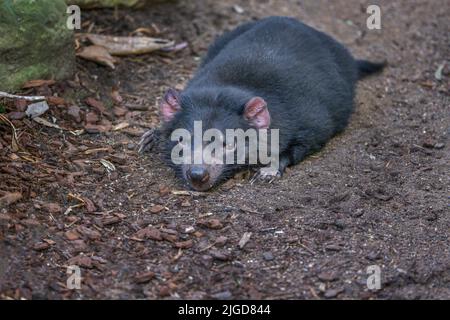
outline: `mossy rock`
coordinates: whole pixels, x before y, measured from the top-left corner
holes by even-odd
[[[141,7],[147,4],[162,2],[165,0],[66,0],[67,4],[74,4],[79,6],[82,8],[112,8],[117,6],[126,7]]]
[[[2,0],[0,4],[0,91],[12,91],[21,87],[26,81],[36,79],[52,79],[59,80],[73,75],[75,64],[75,55],[73,31],[66,27],[68,15],[66,11],[67,7],[64,0]]]

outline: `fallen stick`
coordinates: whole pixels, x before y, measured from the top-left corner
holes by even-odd
[[[0,91],[0,97],[8,98],[13,99],[20,99],[30,101],[34,101],[34,102],[46,100],[46,97],[44,96],[25,96],[15,95]]]
[[[175,43],[174,41],[156,38],[146,37],[137,37],[115,36],[111,36],[95,34],[87,33],[89,34],[83,34],[95,45],[104,47],[112,55],[117,55],[121,56],[126,55],[143,54],[162,49],[174,47]]]

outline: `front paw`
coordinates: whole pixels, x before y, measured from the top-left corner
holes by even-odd
[[[258,169],[258,170],[249,182],[252,184],[256,181],[261,181],[271,183],[276,179],[280,178],[282,177],[282,173],[279,169],[272,167],[265,167]]]
[[[143,134],[140,141],[138,145],[139,147],[138,152],[141,154],[148,151],[152,150],[155,148],[159,141],[159,131],[156,129],[152,128]]]

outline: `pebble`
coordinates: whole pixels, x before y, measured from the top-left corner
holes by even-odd
[[[224,246],[228,240],[228,238],[224,236],[220,236],[216,238],[215,243],[218,246]]]
[[[332,281],[337,280],[338,277],[336,273],[330,272],[323,272],[318,275],[318,278],[323,281]]]
[[[324,293],[324,297],[327,298],[333,298],[337,296],[337,295],[343,291],[342,289],[329,289]]]
[[[230,291],[228,290],[225,291],[214,294],[213,294],[210,296],[214,299],[220,300],[224,300],[231,299],[232,297],[232,295]]]
[[[210,253],[213,258],[217,260],[224,261],[229,261],[231,258],[229,254],[227,252],[218,250],[212,250],[214,249],[210,250]]]
[[[81,121],[81,114],[80,116],[81,109],[77,106],[73,105],[69,107],[67,111],[67,114],[73,118],[77,123],[80,123]]]
[[[213,262],[213,257],[209,255],[202,255],[200,260],[202,265],[207,268],[211,267],[211,266]]]
[[[21,120],[25,118],[26,116],[25,112],[11,112],[6,115],[8,119],[13,120]]]
[[[274,259],[274,257],[272,253],[270,252],[264,252],[263,255],[264,260],[269,261],[275,260]]]

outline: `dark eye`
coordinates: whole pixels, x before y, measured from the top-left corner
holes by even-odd
[[[178,143],[183,143],[183,139],[184,141],[183,136],[180,136],[178,140]]]

